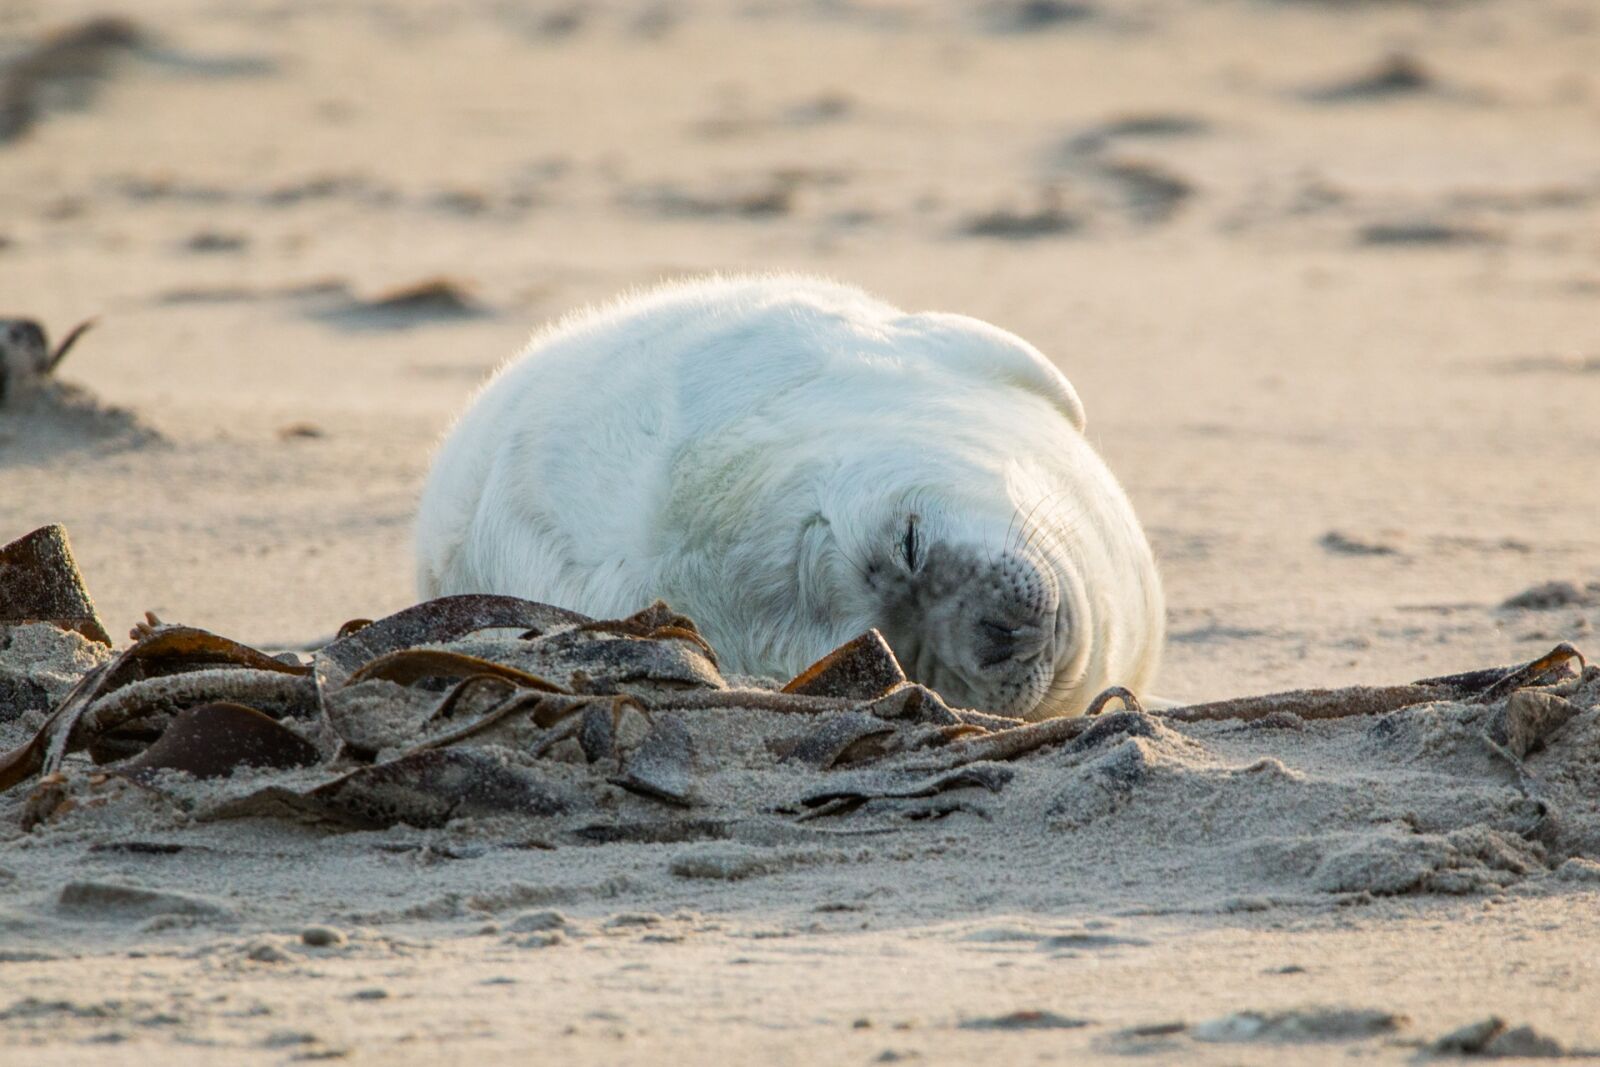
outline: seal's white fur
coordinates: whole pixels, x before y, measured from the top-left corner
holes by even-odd
[[[540,334],[487,384],[441,446],[423,494],[417,528],[418,582],[423,596],[493,591],[545,601],[607,618],[630,613],[659,596],[698,622],[731,670],[787,677],[869,626],[885,627],[882,564],[911,515],[925,544],[966,551],[967,574],[996,574],[1016,588],[1014,560],[1033,560],[1058,625],[1045,624],[1047,693],[1035,692],[1013,715],[1074,713],[1104,684],[1142,688],[1153,672],[1161,641],[1163,604],[1148,546],[1121,489],[1083,438],[1084,409],[1066,378],[1030,345],[994,326],[959,315],[904,313],[856,289],[820,280],[782,276],[704,280],[662,288],[577,314]],[[919,645],[917,656],[963,673],[961,641],[946,633]],[[957,602],[941,615],[945,627],[973,615]],[[951,597],[987,600],[968,583]],[[925,566],[947,567],[936,553]]]

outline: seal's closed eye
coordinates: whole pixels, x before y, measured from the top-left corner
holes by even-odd
[[[900,548],[901,554],[909,570],[914,573],[919,570],[922,556],[922,550],[921,541],[917,527],[917,517],[913,515],[908,517],[902,538]]]

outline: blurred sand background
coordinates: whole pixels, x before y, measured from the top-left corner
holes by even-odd
[[[1586,0],[1419,2],[1029,0],[1019,3],[414,0],[142,0],[119,9],[71,0],[17,0],[0,7],[0,55],[19,56],[49,33],[92,15],[124,15],[139,35],[96,76],[50,84],[35,122],[0,145],[0,315],[39,318],[57,337],[82,318],[99,317],[59,373],[138,422],[0,407],[0,540],[62,521],[109,628],[120,633],[145,610],[263,645],[304,643],[413,600],[408,525],[431,447],[478,382],[542,321],[634,285],[707,270],[812,270],[862,285],[905,307],[965,311],[1025,335],[1061,365],[1087,403],[1091,436],[1126,485],[1161,559],[1172,614],[1162,691],[1191,700],[1310,685],[1387,682],[1529,658],[1560,638],[1586,644],[1600,609],[1600,478],[1600,9]],[[1401,927],[1359,928],[1341,951],[1406,967],[1405,943],[1430,944],[1442,1004],[1454,970],[1503,992],[1523,979],[1495,968],[1498,934],[1422,932],[1478,913],[1472,901]],[[1540,975],[1566,990],[1567,1037],[1600,1045],[1600,1030],[1572,1031],[1595,965],[1570,938],[1546,930],[1578,913],[1544,901],[1522,917]],[[1241,932],[1226,921],[1184,945],[1197,975],[1242,952],[1255,975],[1266,927]],[[795,1007],[778,1032],[729,1024],[744,1056],[806,1058],[807,1012]],[[873,981],[911,989],[950,961],[880,945]],[[511,1056],[519,1035],[503,1029],[495,1040],[429,1043],[424,1058]],[[1506,598],[1551,579],[1574,583],[1548,610],[1502,609]],[[563,978],[598,1012],[610,979],[576,967]],[[578,1052],[645,1056],[645,1044],[597,1037]],[[1157,986],[1171,959],[1107,980]],[[435,299],[383,303],[384,297],[436,279]],[[701,980],[686,949],[676,996]],[[22,989],[21,964],[6,964],[0,987]],[[987,1038],[943,1052],[981,1059]],[[71,969],[33,982],[85,982]],[[296,1052],[256,1046],[264,1063]]]

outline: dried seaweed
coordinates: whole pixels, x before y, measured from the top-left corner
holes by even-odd
[[[524,768],[508,763],[491,752],[476,747],[422,751],[385,763],[351,772],[305,793],[275,786],[221,804],[199,815],[206,820],[263,817],[281,817],[328,822],[356,829],[378,829],[402,823],[422,828],[440,827],[455,818],[505,814],[545,816],[566,812],[572,803],[563,791]]]
[[[1252,721],[1287,712],[1305,719],[1324,719],[1383,714],[1414,705],[1448,698],[1448,691],[1440,687],[1413,685],[1379,687],[1358,686],[1332,690],[1322,689],[1300,690],[1186,706],[1160,712],[1163,717],[1182,722],[1218,721],[1225,720]]]
[[[481,630],[501,628],[524,630],[524,636],[535,636],[595,621],[578,613],[513,597],[485,594],[471,594],[434,599],[350,630],[350,623],[337,639],[315,653],[316,672],[327,681],[342,682],[361,666],[382,655],[424,644],[450,641]]]
[[[58,525],[49,525],[36,530],[0,548],[0,625],[43,621],[79,633],[93,641],[110,646],[110,637],[100,621],[72,554],[65,529]]]
[[[801,804],[813,810],[810,817],[838,814],[875,799],[918,799],[934,796],[954,789],[980,787],[997,794],[1013,777],[1015,772],[1009,768],[993,765],[962,766],[930,777],[880,772],[866,772],[854,775],[801,799]]]
[[[849,711],[823,719],[806,733],[776,747],[776,753],[782,759],[800,762],[819,769],[826,770],[838,765],[858,762],[888,753],[892,747],[890,740],[898,733],[893,724],[864,712]]]
[[[1148,712],[1127,688],[1109,687],[1092,700],[1084,716],[1031,723],[948,706],[935,691],[908,681],[883,637],[872,630],[830,653],[780,690],[727,688],[709,645],[692,622],[659,602],[625,619],[602,620],[509,597],[477,595],[436,599],[376,621],[354,620],[306,663],[290,653],[277,657],[202,630],[149,621],[134,629],[132,646],[79,680],[29,742],[0,757],[0,790],[44,774],[22,814],[30,824],[71,811],[74,800],[67,756],[86,749],[94,760],[123,759],[112,773],[175,796],[186,779],[225,779],[239,768],[308,769],[294,789],[283,782],[220,802],[204,792],[196,818],[287,817],[341,827],[440,826],[455,818],[504,814],[546,816],[577,811],[616,790],[673,807],[711,806],[702,779],[723,769],[697,749],[697,735],[727,710],[795,715],[796,733],[769,746],[776,757],[823,778],[800,798],[801,819],[843,814],[874,802],[913,820],[984,809],[941,794],[972,787],[998,792],[1015,772],[1003,764],[1060,745],[1070,754],[1128,736],[1152,736],[1162,722],[1257,722],[1375,716],[1438,701],[1495,706],[1481,720],[1484,742],[1515,769],[1525,794],[1536,795],[1523,761],[1579,714],[1579,684],[1569,680],[1587,665],[1575,648],[1563,644],[1527,664],[1425,679],[1405,685],[1295,691]]]
[[[503,664],[460,653],[437,649],[405,649],[381,656],[362,665],[344,683],[348,685],[371,679],[388,680],[405,686],[427,678],[471,679],[491,677],[508,681],[520,687],[555,693],[566,692],[564,688],[542,678]]]
[[[695,754],[693,740],[688,728],[679,715],[669,713],[655,716],[649,733],[639,747],[625,762],[623,773],[609,780],[631,792],[686,808],[694,802],[693,778]]]
[[[155,742],[140,755],[118,769],[119,773],[146,783],[163,770],[181,771],[199,779],[227,777],[240,767],[294,768],[311,765],[320,758],[315,746],[261,711],[239,704],[219,703],[190,708],[179,714]]]
[[[878,630],[872,629],[841,646],[813,664],[783,687],[782,693],[870,700],[906,683],[907,679],[890,646]]]
[[[258,706],[267,702],[311,708],[313,692],[308,668],[284,662],[236,642],[196,628],[164,626],[147,633],[116,658],[85,674],[29,742],[0,757],[0,792],[36,774],[53,774],[68,754],[86,747],[96,738],[135,719],[155,714],[170,714],[194,705],[226,700]]]
[[[637,636],[601,625],[577,627],[528,642],[520,658],[526,667],[548,677],[563,679],[574,692],[601,694],[636,691],[656,692],[663,689],[716,690],[727,686],[712,657],[703,650],[703,638],[675,627],[664,627],[650,636]]]
[[[1581,671],[1588,661],[1571,645],[1564,642],[1539,658],[1522,665],[1469,672],[1420,680],[1406,685],[1378,687],[1359,686],[1328,690],[1300,690],[1180,707],[1159,712],[1164,717],[1183,722],[1229,720],[1252,721],[1287,712],[1309,720],[1385,714],[1415,705],[1447,700],[1492,704],[1517,690],[1552,683],[1576,661]]]

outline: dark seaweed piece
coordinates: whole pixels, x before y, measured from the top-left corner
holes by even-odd
[[[694,803],[693,773],[695,753],[692,737],[681,716],[670,713],[659,713],[653,716],[650,730],[638,747],[624,759],[622,773],[610,779],[612,783],[639,795],[686,807]]]
[[[585,709],[577,731],[577,739],[587,761],[593,763],[614,757],[616,753],[616,722],[618,709],[614,706],[610,708],[593,706]]]
[[[380,829],[403,823],[423,829],[440,827],[457,818],[513,814],[540,816],[563,814],[572,804],[565,792],[526,769],[509,764],[489,752],[471,747],[416,752],[392,761],[355,771],[304,793],[282,787],[272,787],[224,803],[203,814],[205,820],[260,817],[287,817],[329,822],[360,829]]]
[[[1135,710],[1128,710],[1096,717],[1086,729],[1069,743],[1066,751],[1074,753],[1085,751],[1109,740],[1127,737],[1151,737],[1155,735],[1155,720],[1146,712]]]
[[[175,855],[187,851],[210,852],[209,847],[186,845],[173,842],[157,842],[138,840],[100,842],[90,845],[87,852],[98,854],[117,854],[151,856]]]
[[[559,608],[507,596],[484,594],[467,594],[430,600],[354,629],[315,653],[319,678],[340,684],[361,666],[384,654],[425,644],[451,641],[483,629],[508,628],[545,632],[593,621],[589,617]]]
[[[54,773],[68,753],[85,747],[100,736],[127,723],[155,714],[172,714],[194,705],[227,700],[259,707],[281,707],[288,713],[302,714],[316,705],[309,668],[284,662],[252,648],[197,628],[165,625],[146,632],[115,659],[86,673],[30,741],[0,757],[0,793],[37,773]]]
[[[864,705],[862,709],[879,718],[935,725],[962,725],[965,720],[949,707],[936,691],[916,683],[907,683]]]
[[[1078,716],[1049,719],[1000,730],[958,737],[941,750],[938,759],[909,766],[905,770],[930,773],[958,768],[972,763],[1011,760],[1043,747],[1074,740],[1102,720]]]
[[[0,404],[5,401],[9,382],[7,378],[8,371],[17,373],[19,381],[32,380],[36,382],[52,374],[77,342],[97,321],[91,318],[75,326],[54,350],[50,348],[45,330],[38,322],[28,319],[0,319]]]
[[[1095,6],[1075,0],[1012,0],[1012,2],[986,5],[986,19],[994,31],[1004,33],[1026,33],[1068,25],[1075,25],[1095,19],[1100,13]]]
[[[1160,711],[1158,716],[1182,722],[1229,720],[1252,721],[1287,712],[1308,720],[1384,714],[1417,704],[1451,698],[1452,694],[1444,688],[1417,685],[1379,687],[1359,686],[1328,690],[1324,689],[1299,690],[1192,705]]]
[[[629,697],[599,697],[526,691],[519,692],[473,721],[451,732],[433,737],[410,750],[414,752],[445,747],[479,734],[516,715],[525,715],[541,728],[548,728],[569,719],[577,712],[599,704],[606,706],[607,712],[614,720],[624,706],[640,707],[637,701]]]
[[[1116,185],[1122,196],[1126,210],[1135,222],[1148,224],[1165,222],[1174,216],[1181,205],[1195,194],[1195,186],[1188,179],[1153,161],[1134,159],[1098,160],[1094,166],[1095,172]]]
[[[513,597],[489,594],[467,594],[433,599],[361,626],[346,625],[337,639],[317,651],[312,658],[320,723],[317,742],[326,760],[345,753],[371,759],[371,753],[352,751],[328,712],[327,693],[342,686],[365,665],[381,657],[429,643],[447,642],[487,628],[545,632],[591,621],[586,615]]]
[[[1014,723],[1019,722],[966,710],[959,714],[948,707],[936,692],[918,684],[908,682],[867,703],[843,698],[792,694],[759,689],[743,689],[691,692],[654,697],[649,702],[652,710],[691,711],[734,708],[748,708],[784,714],[825,715],[851,710],[860,710],[883,719],[947,726],[960,726],[969,721],[986,729],[998,722]]]
[[[780,758],[803,763],[824,770],[840,764],[858,762],[885,754],[889,751],[889,743],[896,733],[895,726],[879,718],[859,711],[850,711],[825,718],[806,734],[774,747]]]
[[[578,631],[597,632],[657,640],[684,640],[696,645],[716,667],[717,663],[716,652],[700,633],[693,620],[675,612],[663,601],[657,600],[648,607],[624,619],[591,621],[577,626]]]
[[[1550,683],[1558,669],[1564,676],[1572,662],[1576,661],[1580,674],[1587,666],[1587,660],[1575,647],[1568,643],[1563,642],[1544,655],[1509,672],[1492,685],[1470,699],[1470,703],[1491,703],[1504,697],[1518,689]]]
[[[1474,698],[1477,702],[1490,702],[1515,689],[1553,681],[1545,677],[1576,659],[1580,665],[1586,665],[1586,660],[1576,648],[1568,643],[1562,643],[1541,657],[1523,664],[1501,666],[1417,680],[1413,686],[1439,688],[1447,691],[1452,699]]]
[[[880,697],[908,680],[887,641],[878,630],[872,629],[834,650],[799,674],[781,689],[783,693],[868,700]]]
[[[1514,668],[1497,668],[1426,679],[1407,685],[1379,687],[1357,686],[1331,690],[1300,690],[1182,707],[1159,712],[1159,716],[1185,722],[1225,720],[1253,721],[1286,711],[1305,719],[1325,719],[1386,714],[1409,706],[1443,700],[1492,703],[1522,688],[1546,684],[1565,674],[1573,660],[1582,668],[1587,663],[1580,651],[1565,642],[1538,659]]]
[[[240,767],[296,768],[313,764],[319,759],[316,747],[274,719],[248,706],[228,703],[215,703],[187,709],[178,715],[155,742],[138,757],[116,769],[120,774],[147,783],[163,770],[180,770],[198,779],[226,777]]]
[[[731,836],[730,825],[722,821],[695,819],[686,820],[676,819],[668,822],[634,822],[620,823],[610,822],[588,825],[569,832],[565,837],[575,843],[597,845],[619,843],[654,844],[672,844],[705,840],[724,840]]]
[[[515,683],[505,678],[489,675],[472,675],[462,679],[447,691],[424,722],[429,725],[454,717],[460,705],[468,702],[469,697],[475,698],[480,691],[494,690],[502,700],[515,693],[517,687]]]
[[[1589,607],[1600,603],[1600,583],[1591,582],[1581,588],[1571,581],[1550,581],[1536,585],[1506,599],[1500,605],[1500,610],[1535,610],[1542,611],[1570,607]],[[1600,369],[1600,359],[1596,359],[1596,369]]]
[[[441,677],[454,679],[491,677],[505,680],[523,688],[547,692],[565,693],[567,689],[540,677],[507,665],[456,652],[438,649],[410,648],[386,654],[368,662],[351,674],[344,684],[352,685],[365,680],[381,679],[409,686],[425,678]]]
[[[931,777],[884,771],[872,772],[858,772],[824,790],[809,794],[799,800],[802,805],[811,809],[825,809],[817,814],[830,814],[849,810],[873,799],[911,799],[931,797],[954,789],[978,786],[996,794],[1015,776],[1013,769],[992,764],[960,767]]]
[[[723,690],[726,685],[713,660],[703,652],[700,635],[670,627],[657,630],[650,636],[636,636],[596,626],[576,628],[535,640],[529,650],[533,666],[550,676],[564,677],[574,690],[594,694],[616,693],[632,682],[692,690]]]
[[[0,624],[47,622],[60,628],[74,631],[93,641],[109,646],[113,643],[100,621],[72,554],[66,530],[62,526],[53,524],[38,529],[0,548]]]

